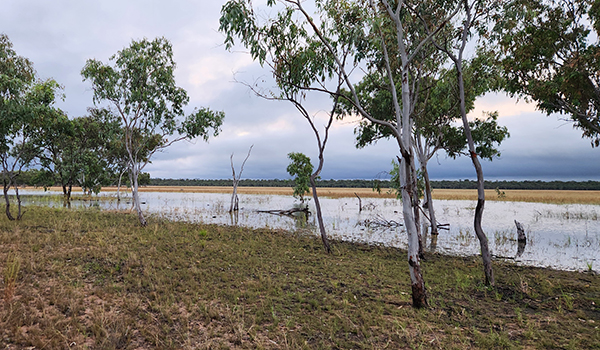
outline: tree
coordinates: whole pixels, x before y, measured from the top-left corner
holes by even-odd
[[[232,152],[230,159],[232,171],[233,183],[233,190],[231,202],[229,212],[231,213],[239,210],[239,202],[237,194],[237,188],[243,172],[244,166],[250,155],[253,145],[249,147],[248,153],[241,166],[240,171],[237,177],[236,176],[235,170],[233,162],[233,158],[234,154]]]
[[[456,70],[441,67],[446,58],[433,55],[433,58],[429,58],[419,68],[420,81],[412,114],[414,139],[413,145],[420,168],[419,172],[423,179],[423,192],[424,196],[423,207],[428,209],[432,235],[438,234],[427,166],[429,161],[438,151],[443,150],[452,157],[459,156],[468,145],[462,127],[455,124],[461,118],[459,108],[459,96],[456,86]],[[356,88],[370,113],[379,119],[393,122],[394,115],[391,95],[383,83],[375,76],[366,75]],[[489,91],[491,81],[495,79],[495,75],[488,72],[490,63],[483,57],[478,57],[465,65],[465,75],[468,80],[466,95],[467,112],[473,109],[475,98]],[[393,136],[389,129],[364,119],[355,130],[357,147],[362,148],[381,139],[388,139]],[[506,128],[499,127],[494,119],[489,118],[485,121],[480,120],[469,125],[485,128],[491,132],[476,134],[488,138],[476,139],[477,149],[486,145],[493,147],[495,143],[499,144],[508,135]],[[347,114],[358,113],[351,104],[344,102],[343,113]],[[398,194],[400,193],[398,166],[394,166],[395,172]],[[486,158],[491,159],[497,152]]]
[[[316,91],[346,99],[353,104],[361,117],[371,122],[389,128],[399,146],[399,152],[402,156],[401,173],[404,223],[408,234],[408,260],[412,286],[413,306],[418,307],[427,306],[427,297],[418,254],[419,240],[415,216],[418,203],[413,190],[416,182],[415,175],[414,155],[411,144],[412,132],[413,88],[419,77],[413,75],[416,57],[436,32],[444,26],[457,10],[443,16],[439,13],[446,10],[430,2],[418,3],[416,8],[408,8],[405,2],[376,1],[328,0],[315,1],[315,14],[310,14],[301,0],[283,0],[275,18],[268,20],[256,15],[251,0],[232,0],[223,5],[220,28],[226,35],[226,46],[231,48],[236,37],[249,49],[252,56],[262,64],[269,58],[280,59],[294,69],[287,71],[287,78],[298,92]],[[392,96],[395,123],[378,119],[369,113],[353,85],[357,78],[352,74],[358,71],[359,66],[369,73],[379,74]],[[406,24],[415,22],[414,11],[431,14],[432,22],[437,24],[434,34],[427,34],[422,30],[405,31]],[[343,83],[349,92],[349,97],[339,91],[339,85],[325,84],[326,81]],[[267,6],[275,7],[276,1],[268,0]],[[276,52],[276,56],[270,57],[271,52]],[[395,87],[398,81],[401,88]],[[400,67],[396,71],[391,67]]]
[[[254,50],[262,51],[254,58],[259,60],[261,65],[267,65],[271,70],[277,84],[278,91],[262,91],[257,84],[245,84],[259,96],[266,99],[291,102],[309,124],[317,140],[319,162],[314,173],[310,160],[302,154],[292,153],[287,156],[293,161],[288,168],[288,172],[298,174],[294,194],[304,203],[304,194],[309,192],[309,183],[312,190],[321,237],[327,252],[331,252],[330,246],[323,221],[321,208],[315,181],[319,176],[324,166],[324,153],[329,137],[329,133],[335,114],[339,100],[339,91],[344,82],[341,76],[337,76],[337,87],[330,94],[333,100],[333,106],[326,123],[322,135],[314,122],[315,115],[311,115],[307,109],[305,103],[309,98],[307,92],[303,87],[307,84],[326,87],[332,78],[331,67],[315,61],[319,56],[313,49],[320,51],[325,48],[308,48],[302,47],[304,41],[311,42],[307,32],[292,19],[292,8],[279,14],[277,19],[259,28],[259,24],[250,13],[249,23],[235,23],[239,18],[235,12],[240,11],[246,5],[241,2],[232,1],[223,7],[223,15],[220,29],[225,32],[231,37],[231,31],[239,25],[248,25],[243,31],[248,29],[254,31],[257,36],[255,41],[248,36],[241,40],[249,40],[247,46]],[[341,55],[341,60],[345,62],[351,51],[348,46]],[[301,175],[302,171],[309,171],[298,167],[310,166],[310,172]],[[232,44],[232,40],[227,39],[228,47]],[[307,158],[302,160],[300,156]]]
[[[185,108],[189,102],[189,98],[185,90],[175,85],[174,73],[175,65],[171,44],[166,38],[157,38],[151,41],[144,39],[132,42],[130,46],[118,52],[109,59],[114,65],[109,65],[93,59],[88,60],[81,73],[84,79],[91,82],[94,93],[94,103],[107,102],[118,116],[124,131],[124,142],[128,157],[134,202],[142,227],[147,224],[141,209],[138,190],[138,177],[155,152],[162,150],[176,142],[186,139],[190,140],[200,136],[207,142],[210,135],[217,136],[224,117],[224,112],[215,112],[205,108],[196,109],[186,116]]]
[[[294,177],[294,188],[293,196],[301,201],[301,203],[304,203],[306,195],[310,193],[310,178],[313,172],[313,166],[309,157],[301,153],[297,153],[293,152],[288,154],[288,157],[291,161],[287,168],[287,172]]]
[[[37,157],[43,170],[38,180],[42,182],[45,187],[53,185],[57,183],[62,187],[63,193],[63,206],[70,206],[70,200],[72,191],[72,187],[77,185],[77,180],[82,168],[80,153],[78,146],[79,141],[75,129],[75,123],[71,120],[60,110],[55,113],[46,115],[45,117],[38,120],[40,126],[36,135],[32,138],[31,143],[40,150]]]
[[[538,0],[513,0],[505,3],[503,14],[497,16],[496,31],[496,41],[506,83],[504,87],[511,95],[524,97],[526,101],[535,102],[538,109],[548,114],[557,113],[569,115],[575,127],[581,129],[583,136],[590,139],[593,147],[600,147],[600,2],[591,0],[568,0],[560,1]]]
[[[325,125],[323,138],[320,134],[310,114],[298,98],[292,96],[288,96],[287,100],[293,103],[302,116],[308,121],[315,136],[317,143],[319,152],[318,154],[319,162],[316,170],[313,173],[313,167],[309,158],[302,154],[291,153],[287,156],[294,161],[288,167],[288,173],[292,175],[293,171],[297,176],[295,181],[296,185],[294,191],[295,195],[298,188],[298,180],[301,176],[305,178],[308,173],[308,179],[311,186],[313,198],[315,204],[318,223],[322,241],[327,253],[331,253],[331,249],[323,221],[321,205],[318,196],[316,185],[316,181],[319,177],[324,165],[324,152],[329,136],[329,131],[332,124],[339,99],[338,95],[333,97],[334,101],[332,109],[328,116],[327,124]],[[295,159],[291,156],[295,154],[297,158],[305,157],[305,160],[299,159]],[[341,81],[339,81],[337,91],[339,92]],[[305,186],[305,179],[302,178],[303,186]],[[302,163],[308,165],[303,168]]]
[[[32,162],[38,151],[29,141],[37,134],[39,125],[38,119],[47,114],[55,113],[53,106],[59,86],[53,79],[41,82],[36,80],[33,65],[29,60],[16,54],[8,37],[0,33],[0,160],[2,164],[3,193],[5,200],[6,215],[11,220],[15,219],[11,214],[8,193],[10,187],[14,186],[18,204],[18,213],[16,219],[22,218],[21,202],[17,184],[17,179],[23,169]]]
[[[99,193],[102,186],[110,184],[115,165],[112,156],[112,144],[116,138],[121,137],[119,121],[109,110],[90,108],[88,116],[76,118],[72,120],[74,128],[74,136],[73,140],[74,146],[77,151],[77,163],[79,168],[79,172],[76,181],[85,193]]]
[[[494,286],[495,282],[487,237],[481,226],[485,203],[484,178],[482,167],[477,152],[470,125],[467,118],[467,95],[465,85],[465,50],[469,41],[477,30],[481,36],[486,36],[486,23],[498,3],[494,0],[458,0],[458,4],[461,11],[454,30],[458,35],[453,40],[434,38],[433,42],[438,49],[446,53],[453,64],[456,71],[456,76],[459,98],[459,110],[463,125],[464,134],[467,140],[468,150],[477,175],[477,184],[478,198],[474,218],[474,229],[480,244],[485,276],[485,284]],[[426,27],[430,33],[430,28]]]

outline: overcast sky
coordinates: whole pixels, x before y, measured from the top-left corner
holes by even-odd
[[[17,53],[32,60],[40,78],[53,78],[64,86],[65,100],[57,104],[71,117],[85,115],[88,107],[93,106],[90,84],[82,81],[80,72],[87,59],[94,58],[106,63],[109,57],[130,44],[131,40],[163,36],[172,42],[177,67],[176,83],[188,91],[191,108],[202,106],[224,111],[226,115],[221,134],[208,142],[182,142],[155,156],[145,170],[150,172],[152,177],[217,179],[231,177],[230,156],[233,152],[238,168],[250,146],[254,147],[243,174],[243,178],[286,178],[287,154],[291,152],[303,152],[315,160],[317,146],[308,124],[290,104],[263,100],[251,93],[246,86],[234,82],[234,78],[249,83],[270,77],[269,72],[252,61],[250,56],[240,47],[229,53],[222,44],[224,36],[217,31],[220,10],[225,1],[208,1],[104,0],[100,1],[62,0],[3,0],[0,15],[0,32],[7,34]],[[479,99],[471,116],[481,116],[482,111],[499,110],[499,123],[508,127],[511,137],[500,146],[502,157],[491,162],[483,162],[485,178],[499,180],[600,180],[600,149],[592,149],[589,140],[580,138],[582,133],[556,115],[547,117],[528,104],[516,101],[501,94],[492,94]],[[383,141],[363,149],[354,148],[356,121],[341,121],[334,125],[326,152],[322,179],[374,178],[390,168],[390,162],[398,154],[397,145],[392,141]],[[475,178],[474,170],[468,158],[453,160],[441,153],[430,162],[431,179],[456,179]],[[314,97],[308,102],[313,113],[329,109],[330,103],[327,97]],[[317,116],[317,125],[324,125]]]

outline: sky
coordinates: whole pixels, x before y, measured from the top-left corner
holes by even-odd
[[[289,103],[263,100],[241,83],[268,82],[272,74],[253,60],[241,45],[228,52],[223,45],[224,35],[218,31],[220,11],[225,1],[200,1],[112,0],[92,1],[70,0],[3,0],[0,15],[0,32],[8,35],[16,52],[32,61],[40,79],[53,78],[64,87],[65,98],[56,104],[71,117],[83,116],[93,106],[91,84],[83,81],[80,72],[87,59],[97,59],[108,64],[109,57],[126,47],[135,39],[165,37],[172,43],[176,65],[176,84],[187,91],[190,98],[189,108],[205,107],[226,112],[220,135],[208,141],[180,142],[153,157],[152,162],[144,169],[155,178],[226,179],[231,177],[230,157],[233,153],[237,172],[250,147],[254,145],[241,178],[250,179],[287,179],[288,152],[302,152],[317,161],[317,143],[308,123]],[[593,149],[588,139],[581,139],[581,133],[560,115],[547,116],[536,110],[534,106],[499,93],[485,95],[477,100],[469,118],[481,116],[484,111],[499,111],[499,124],[508,127],[511,137],[500,146],[501,157],[491,162],[483,161],[484,177],[491,180],[600,180],[600,149]],[[354,130],[358,122],[357,118],[335,122],[325,153],[325,164],[321,177],[325,179],[363,179],[384,178],[398,152],[397,144],[392,140],[384,140],[362,149],[356,149]],[[451,159],[441,152],[429,162],[430,177],[434,180],[475,179],[475,172],[469,158]],[[324,128],[323,113],[331,107],[327,96],[309,96],[307,103],[318,127]]]

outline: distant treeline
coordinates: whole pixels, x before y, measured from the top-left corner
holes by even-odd
[[[554,190],[600,190],[600,181],[485,181],[485,189],[493,189]],[[172,179],[150,178],[148,173],[143,173],[140,178],[140,185],[161,186],[232,186],[232,179],[215,179],[211,180],[199,179]],[[343,180],[321,180],[317,181],[317,187],[362,188],[374,188],[377,181],[380,188],[390,188],[390,180],[367,180],[363,179]],[[248,187],[294,187],[293,179],[284,180],[276,179],[241,179],[239,186]],[[476,189],[476,180],[443,180],[441,181],[431,181],[432,188],[440,189]],[[19,184],[31,186],[44,186],[43,182],[39,180],[41,172],[35,169],[30,169],[21,173],[17,180]],[[123,185],[127,185],[127,176],[123,176]],[[117,179],[115,178],[111,185],[117,185]],[[45,185],[53,185],[47,181]]]
[[[600,190],[600,181],[485,181],[485,189],[512,189],[535,190]],[[232,179],[217,179],[213,180],[195,179],[171,179],[151,178],[149,185],[152,186],[232,186]],[[363,180],[359,179],[351,180],[317,180],[317,187],[368,188],[374,187],[375,181],[379,181],[381,188],[389,188],[390,184],[389,180]],[[293,180],[287,180],[273,179],[267,180],[241,179],[239,186],[248,187],[293,187]],[[476,181],[472,180],[443,180],[441,181],[431,181],[432,187],[440,189],[476,189]]]
[[[534,190],[600,190],[600,181],[485,181],[484,187],[487,189],[511,189]],[[477,183],[473,180],[463,180],[453,181],[444,180],[440,181],[432,181],[431,183],[433,188],[444,189],[476,189]]]
[[[150,178],[150,186],[232,186],[232,179],[203,180],[201,179],[170,179]],[[374,180],[317,180],[317,187],[361,188],[373,188]],[[257,180],[251,179],[241,179],[239,185],[243,187],[294,187],[294,181],[290,179],[285,180],[275,179],[265,180],[261,179]]]

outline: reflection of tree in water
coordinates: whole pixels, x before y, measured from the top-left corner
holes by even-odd
[[[237,226],[239,222],[239,210],[234,210],[236,211],[229,211],[230,221],[232,226]]]
[[[304,230],[308,229],[312,230],[315,229],[316,231],[316,226],[314,216],[311,220],[310,211],[300,211],[302,212],[297,212],[292,215],[290,215],[294,220],[295,228],[298,230]]]

